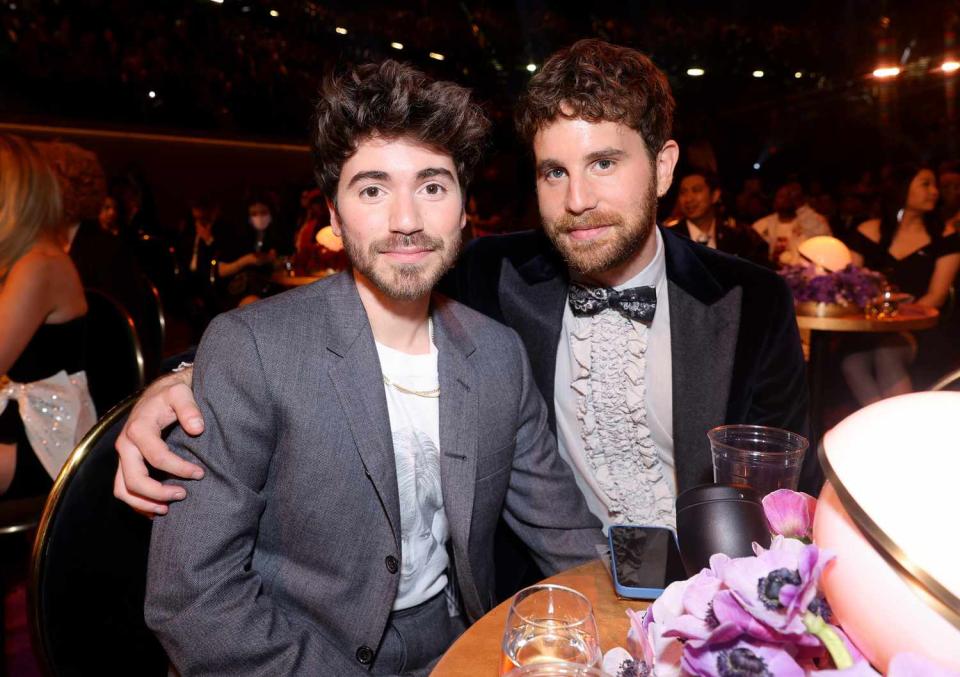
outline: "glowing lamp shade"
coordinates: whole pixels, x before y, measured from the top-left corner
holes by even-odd
[[[852,259],[850,251],[845,244],[838,239],[828,236],[817,236],[808,239],[801,243],[798,249],[802,256],[816,265],[819,273],[828,272],[835,272],[841,270],[851,263]]]
[[[315,237],[316,242],[331,252],[338,252],[343,250],[343,244],[341,238],[335,235],[331,226],[328,225],[320,229],[317,233]]]
[[[822,586],[839,624],[874,666],[884,673],[892,656],[907,651],[924,655],[952,670],[960,670],[960,540],[956,535],[957,497],[960,492],[960,392],[924,392],[882,400],[851,415],[826,434],[819,455],[829,481],[820,495],[814,522],[814,538],[819,545],[836,553],[836,558],[823,575]]]

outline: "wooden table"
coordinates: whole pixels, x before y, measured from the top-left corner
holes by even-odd
[[[823,402],[824,370],[831,333],[888,333],[906,331],[917,331],[931,328],[937,325],[939,313],[936,309],[914,304],[905,304],[900,306],[897,314],[891,317],[869,318],[862,313],[833,317],[797,315],[798,328],[810,330],[810,353],[808,367],[808,379],[810,403],[810,430],[811,452],[815,454],[823,431]],[[800,481],[806,485],[814,478],[805,476]],[[809,464],[808,468],[816,468],[816,464]]]
[[[602,560],[596,560],[546,579],[543,583],[554,583],[573,588],[585,595],[592,603],[599,628],[601,648],[604,653],[614,647],[626,645],[626,636],[630,623],[626,613],[627,609],[643,610],[648,606],[649,602],[636,600],[624,600],[616,595],[609,572]],[[501,652],[501,642],[512,598],[503,602],[470,627],[448,650],[432,672],[430,677],[496,677],[500,666]]]

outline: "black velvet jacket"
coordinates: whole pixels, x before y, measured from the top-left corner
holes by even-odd
[[[712,481],[712,463],[706,432],[716,425],[739,423],[770,425],[807,435],[808,396],[804,365],[791,294],[782,279],[771,271],[726,254],[700,246],[661,227],[665,248],[671,320],[671,334],[674,450],[680,491],[700,483]],[[444,283],[445,291],[468,305],[514,328],[523,339],[531,360],[535,379],[549,407],[551,427],[556,430],[554,403],[554,370],[568,282],[566,265],[544,235],[533,231],[478,239],[470,244]],[[816,480],[815,452],[808,452],[803,484],[810,487]]]

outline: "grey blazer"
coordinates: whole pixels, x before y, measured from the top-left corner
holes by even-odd
[[[384,632],[398,588],[400,547],[399,499],[387,405],[373,336],[351,275],[342,274],[217,317],[205,333],[195,360],[194,390],[207,427],[197,439],[176,431],[169,440],[174,451],[206,468],[205,480],[189,484],[189,496],[154,524],[148,571],[146,618],[182,675],[362,675]],[[451,539],[452,567],[468,618],[475,621],[494,604],[493,535],[500,515],[527,544],[545,572],[554,572],[596,557],[595,545],[604,542],[597,521],[588,511],[567,467],[557,455],[543,400],[534,384],[526,355],[516,332],[439,295],[434,300],[435,341],[439,351],[441,483]]]

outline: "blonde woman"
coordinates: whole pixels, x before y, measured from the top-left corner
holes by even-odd
[[[87,306],[80,278],[65,250],[66,231],[57,181],[49,166],[29,143],[15,136],[0,135],[0,376],[0,494],[5,498],[44,494],[78,438],[91,426],[94,416],[82,369],[83,345]]]

